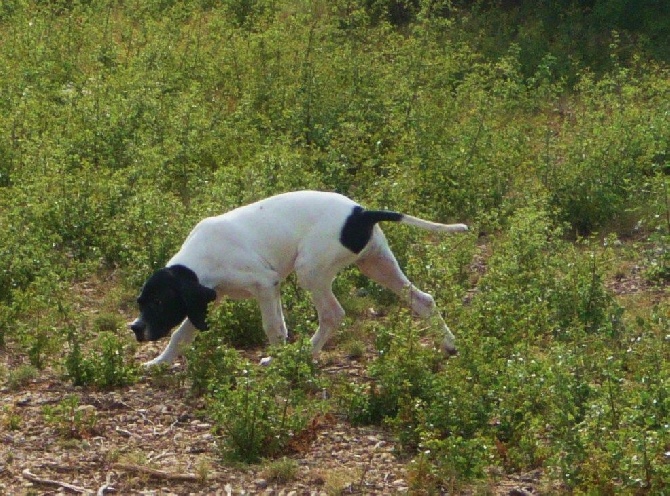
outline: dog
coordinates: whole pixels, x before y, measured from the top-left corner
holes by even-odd
[[[415,314],[425,319],[436,318],[445,334],[440,348],[447,355],[456,354],[455,339],[436,307],[433,297],[415,287],[401,270],[378,223],[395,222],[439,232],[468,231],[465,224],[440,224],[397,212],[382,210],[367,210],[349,198],[336,193],[312,191],[297,191],[277,195],[200,221],[187,237],[181,248],[163,268],[154,273],[145,283],[137,300],[140,316],[129,325],[138,341],[154,341],[165,337],[175,325],[181,324],[161,354],[144,365],[149,366],[173,362],[194,338],[197,330],[207,329],[207,311],[209,303],[222,296],[233,298],[255,298],[259,304],[264,332],[271,345],[285,343],[288,334],[280,298],[280,285],[290,273],[296,272],[298,284],[310,294],[318,314],[318,329],[311,339],[311,351],[315,358],[344,319],[345,312],[332,291],[333,280],[340,270],[355,263],[363,274],[395,293],[407,302]]]

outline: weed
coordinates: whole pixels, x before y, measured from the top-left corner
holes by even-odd
[[[286,484],[296,479],[299,467],[298,463],[293,459],[282,457],[282,458],[268,462],[262,471],[263,476],[270,482],[275,482],[279,484]]]
[[[39,373],[37,369],[32,365],[26,364],[22,364],[9,371],[7,378],[7,387],[11,390],[18,390],[24,388],[38,377]]]
[[[191,348],[187,349],[185,353],[187,360],[186,377],[190,384],[191,390],[194,395],[201,395],[221,389],[226,389],[234,385],[236,376],[242,368],[242,361],[238,352],[227,346],[225,339],[217,335],[213,329],[198,335]]]
[[[104,313],[96,316],[93,322],[93,329],[96,334],[107,332],[108,333],[113,333],[117,332],[121,328],[123,328],[123,324],[121,316],[117,314],[113,313]]]
[[[204,484],[211,476],[213,469],[212,461],[205,457],[201,457],[196,461],[195,468],[195,472],[200,482]]]
[[[69,351],[65,359],[66,376],[75,385],[93,385],[103,389],[107,389],[132,384],[140,374],[136,365],[127,359],[129,352],[129,346],[114,334],[110,333],[103,333],[95,341],[97,353],[85,354],[82,350],[79,333],[72,328],[68,334]]]
[[[353,339],[346,342],[344,346],[344,351],[346,356],[350,359],[354,360],[358,360],[364,357],[366,351],[366,347],[365,343],[359,340]]]
[[[314,366],[308,348],[303,342],[276,348],[272,363],[266,368],[247,364],[237,369],[233,377],[234,382],[215,389],[209,407],[209,411],[222,438],[223,456],[248,463],[256,462],[262,458],[271,458],[279,455],[287,449],[292,438],[302,432],[318,405],[308,394],[315,389],[316,380]]]
[[[66,439],[81,439],[89,436],[95,433],[95,427],[97,423],[97,414],[94,407],[86,405],[80,405],[80,400],[76,395],[71,395],[66,397],[57,404],[53,406],[49,405],[44,406],[42,412],[46,422],[54,427],[59,435]]]
[[[10,431],[18,430],[21,428],[22,420],[21,416],[17,412],[15,408],[11,406],[5,406],[2,410],[0,418],[0,424],[6,429]]]

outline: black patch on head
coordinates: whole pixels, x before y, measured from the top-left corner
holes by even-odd
[[[185,266],[177,265],[158,270],[147,280],[137,300],[140,310],[140,318],[131,327],[139,341],[146,340],[157,340],[167,335],[172,328],[188,317],[197,329],[203,330],[207,327],[206,323],[207,305],[216,298],[216,292],[200,284],[196,274]]]
[[[355,206],[343,225],[340,235],[340,242],[346,248],[355,253],[360,253],[370,240],[374,225],[381,221],[392,221],[399,222],[402,218],[402,214],[390,211],[372,211],[363,209],[361,206]]]

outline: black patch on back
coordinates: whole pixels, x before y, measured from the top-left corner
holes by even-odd
[[[381,221],[392,221],[399,222],[402,218],[402,214],[390,211],[369,211],[360,206],[355,206],[343,225],[340,235],[340,242],[346,248],[355,253],[360,253],[368,243],[371,238],[374,225]]]

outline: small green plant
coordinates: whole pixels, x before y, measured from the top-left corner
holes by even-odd
[[[77,330],[72,327],[68,329],[68,340],[69,350],[65,360],[66,377],[76,386],[87,385],[94,381],[95,370],[95,366],[93,362],[85,357],[82,352],[80,338]]]
[[[104,389],[108,389],[134,383],[139,376],[139,370],[133,361],[129,359],[129,345],[112,333],[103,333],[95,340],[92,347],[96,350],[86,355],[82,349],[79,332],[71,328],[68,337],[69,351],[65,358],[66,377],[75,385],[92,385]]]
[[[356,423],[368,423],[379,424],[385,420],[393,425],[399,432],[404,430],[408,437],[415,437],[412,433],[414,421],[409,419],[403,420],[404,414],[413,411],[411,404],[429,400],[433,393],[432,386],[433,374],[442,358],[436,350],[422,346],[419,342],[419,331],[406,310],[399,310],[397,321],[392,323],[390,328],[378,328],[376,344],[379,356],[369,367],[369,374],[372,381],[368,386],[353,386],[346,398],[350,403],[347,408],[350,419]]]
[[[93,322],[93,329],[96,334],[105,332],[109,332],[113,333],[118,331],[119,329],[123,327],[123,322],[121,316],[117,314],[113,313],[103,313],[96,316]]]
[[[216,389],[210,402],[209,411],[222,438],[222,453],[225,457],[252,464],[263,458],[272,458],[282,454],[287,448],[292,438],[300,433],[319,406],[319,402],[308,394],[316,390],[317,379],[309,348],[303,341],[273,349],[274,355],[271,364],[267,367],[252,366],[247,363],[236,370],[233,384]]]
[[[242,361],[238,352],[226,344],[226,339],[216,334],[214,330],[199,333],[191,347],[184,352],[187,359],[186,366],[186,378],[190,382],[191,392],[197,396],[220,389],[227,389],[233,385],[237,374],[242,366]]]
[[[81,439],[89,436],[95,433],[95,428],[98,420],[96,411],[94,407],[86,405],[81,405],[78,396],[71,395],[66,397],[57,404],[53,406],[49,405],[44,406],[42,412],[47,423],[53,426],[61,437],[68,439]]]
[[[282,457],[282,458],[268,462],[262,472],[263,475],[268,481],[283,484],[289,483],[297,478],[299,466],[297,462],[291,458]]]
[[[22,420],[21,415],[18,414],[15,407],[11,406],[5,406],[2,410],[0,417],[0,425],[4,428],[11,431],[20,430]]]
[[[227,458],[253,464],[263,458],[271,458],[281,454],[294,434],[301,431],[307,423],[306,404],[300,402],[297,396],[286,389],[286,384],[282,381],[273,379],[250,370],[245,370],[236,379],[236,387],[232,389],[225,389],[217,392],[210,406],[210,413],[215,422],[217,431],[222,435],[222,454]]]
[[[365,343],[359,340],[353,339],[346,342],[344,346],[345,353],[347,357],[353,360],[359,360],[365,356],[366,348]]]
[[[273,359],[267,368],[267,375],[274,376],[283,380],[287,388],[292,391],[298,391],[306,393],[315,391],[319,389],[319,383],[317,373],[317,368],[311,352],[311,345],[309,339],[303,338],[293,343],[271,347],[269,351]]]
[[[255,300],[244,300],[238,301],[225,299],[210,309],[208,316],[209,331],[223,338],[229,346],[244,348],[259,346],[266,342],[259,310]]]
[[[647,267],[644,273],[648,280],[658,283],[670,281],[670,180],[668,176],[669,165],[665,165],[666,173],[659,173],[652,180],[652,196],[655,200],[653,206],[653,211],[650,216],[649,227],[653,230],[649,237],[651,245],[647,250]]]
[[[10,390],[18,390],[24,387],[37,378],[39,373],[35,366],[28,364],[22,364],[9,371],[7,378],[7,385]]]
[[[104,333],[99,340],[101,351],[99,357],[99,363],[96,368],[96,386],[103,388],[110,388],[128,385],[134,383],[139,375],[139,371],[134,361],[127,359],[130,355],[129,351],[130,347],[121,339],[114,334],[108,333]]]

